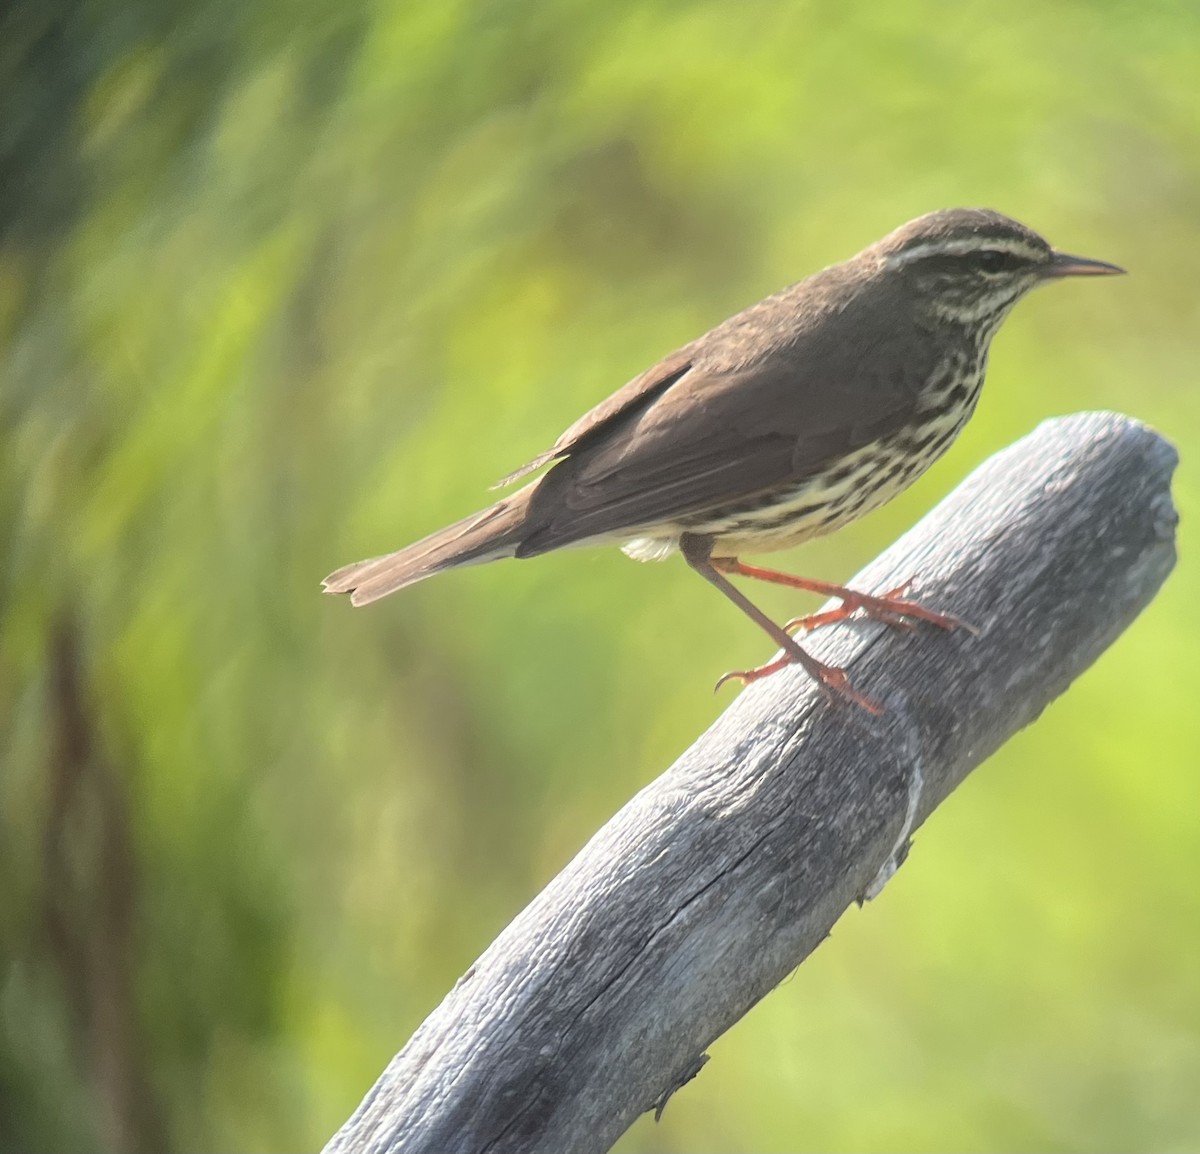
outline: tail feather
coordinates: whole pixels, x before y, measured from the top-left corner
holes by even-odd
[[[523,493],[519,493],[396,552],[344,566],[326,577],[322,587],[330,594],[350,594],[352,605],[363,606],[446,569],[513,556],[520,541],[526,503]]]

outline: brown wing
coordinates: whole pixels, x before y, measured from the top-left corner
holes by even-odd
[[[620,388],[574,423],[560,436],[551,449],[545,451],[490,487],[498,489],[509,485],[556,459],[568,456],[614,419],[637,410],[658,396],[686,373],[691,366],[691,345],[671,354]]]
[[[532,496],[519,556],[533,555],[593,537],[611,537],[720,507],[818,473],[844,454],[866,445],[909,422],[934,365],[934,345],[903,325],[822,326],[740,368],[706,369],[702,359],[646,406],[607,423],[544,478]]]

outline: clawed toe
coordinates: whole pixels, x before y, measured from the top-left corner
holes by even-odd
[[[881,715],[884,708],[872,699],[854,689],[845,670],[814,662],[808,669],[822,690],[830,697],[849,701],[863,708],[873,715]],[[714,687],[714,693],[729,681],[737,681],[743,686],[759,681],[795,663],[795,659],[785,652],[772,661],[753,669],[727,672],[720,677]]]
[[[915,583],[910,579],[880,595],[870,595],[846,588],[835,594],[841,601],[840,605],[832,609],[792,619],[784,627],[788,633],[809,632],[821,627],[847,620],[858,613],[896,628],[912,631],[922,621],[948,631],[963,629],[975,636],[979,636],[979,630],[953,615],[935,611],[906,598]]]

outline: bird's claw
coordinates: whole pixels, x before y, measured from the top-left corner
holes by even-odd
[[[956,616],[931,610],[906,598],[915,581],[910,579],[878,596],[848,590],[840,598],[841,604],[833,609],[792,619],[784,627],[788,633],[809,632],[817,628],[847,620],[860,610],[867,617],[907,631],[915,631],[917,621],[923,621],[948,631],[963,629],[975,636],[979,635],[979,630]]]
[[[883,713],[883,707],[872,699],[854,690],[844,669],[817,663],[817,668],[809,670],[824,693],[834,699],[848,700],[877,716]],[[720,677],[714,687],[715,693],[728,681],[738,681],[744,686],[763,679],[798,661],[786,652],[773,660],[753,669],[727,672]]]

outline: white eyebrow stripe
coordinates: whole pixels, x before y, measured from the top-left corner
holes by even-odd
[[[982,249],[980,245],[981,238],[975,237],[956,240],[925,242],[892,254],[888,258],[888,264],[904,265],[931,255],[962,255],[970,252],[983,251],[997,251],[1033,259],[1040,255],[1039,250],[1017,238],[1007,239],[986,240]]]

